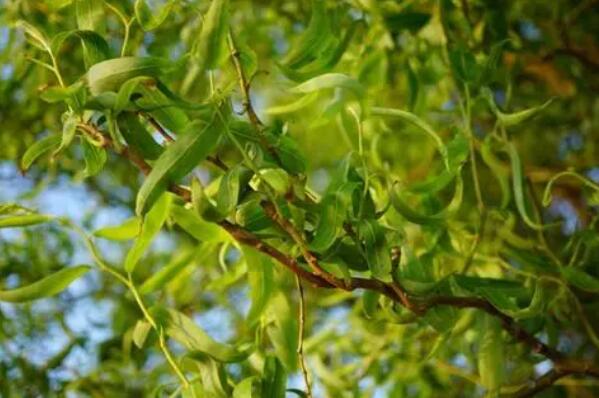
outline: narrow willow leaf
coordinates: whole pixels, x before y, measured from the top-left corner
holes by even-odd
[[[133,246],[127,254],[124,267],[128,273],[132,273],[140,259],[162,227],[168,216],[170,207],[172,200],[172,195],[168,193],[165,193],[156,201],[156,205],[144,216],[140,232]]]
[[[208,355],[196,352],[187,356],[186,360],[192,360],[202,381],[203,395],[204,396],[212,398],[230,398],[232,393],[230,387],[227,382],[227,376],[222,364],[215,361]]]
[[[114,110],[117,114],[127,109],[131,105],[131,101],[133,94],[135,94],[139,86],[145,84],[155,84],[156,80],[154,78],[146,76],[138,76],[130,79],[123,83],[120,88],[117,95]]]
[[[299,82],[305,81],[322,74],[333,69],[339,61],[349,45],[361,21],[354,21],[346,31],[340,41],[336,37],[323,41],[326,45],[319,54],[316,54],[317,58],[309,57],[301,57],[310,63],[300,69],[291,68],[281,64],[277,64],[285,76],[292,80]],[[308,53],[303,54],[308,56]]]
[[[117,124],[120,132],[126,143],[143,157],[144,159],[155,160],[164,152],[164,148],[158,144],[140,121],[138,116],[129,112],[123,112],[117,116]]]
[[[100,238],[117,241],[128,240],[135,238],[139,234],[141,226],[141,220],[137,217],[133,217],[126,220],[120,224],[121,225],[104,227],[94,231],[93,235]]]
[[[331,30],[332,25],[326,10],[326,5],[324,0],[312,0],[312,14],[308,26],[296,43],[295,42],[290,51],[282,62],[287,68],[296,69],[301,67],[318,58],[322,51],[335,39]]]
[[[463,180],[459,171],[456,177],[456,183],[453,198],[446,208],[437,213],[430,215],[428,215],[414,209],[404,201],[397,187],[391,189],[391,203],[395,210],[403,216],[408,221],[418,224],[428,225],[438,223],[456,214],[461,206],[463,195]]]
[[[104,11],[104,0],[75,0],[75,10],[78,28],[81,30],[85,30],[94,31],[104,35],[105,29],[106,17]]]
[[[187,349],[197,351],[208,355],[218,361],[227,363],[240,361],[247,357],[247,353],[239,351],[228,345],[220,343],[214,340],[191,319],[185,315],[173,309],[168,309],[166,315],[166,322],[165,329],[167,334],[187,348]]]
[[[492,172],[496,179],[498,180],[502,196],[500,208],[505,209],[508,205],[511,198],[511,193],[509,181],[509,176],[510,172],[508,167],[507,167],[497,158],[493,152],[493,148],[492,135],[488,135],[484,140],[481,146],[480,153],[483,160]]]
[[[147,4],[145,0],[136,0],[134,7],[136,17],[143,30],[148,31],[158,28],[166,19],[169,15],[173,6],[177,3],[173,0],[169,0],[154,13]]]
[[[297,357],[298,327],[295,312],[285,295],[280,292],[271,297],[268,309],[269,316],[274,322],[267,329],[268,334],[273,344],[277,358],[281,361],[287,371],[292,372],[296,369],[298,364]]]
[[[241,191],[248,182],[251,175],[248,169],[241,165],[237,165],[225,173],[220,182],[216,201],[218,210],[221,214],[226,215],[233,211],[239,202]]]
[[[362,99],[365,94],[365,88],[356,80],[344,74],[338,73],[327,73],[313,78],[288,90],[292,93],[302,93],[306,94],[319,91],[324,89],[337,88],[343,88],[349,90],[355,94],[358,99]]]
[[[45,223],[54,219],[54,217],[45,215],[37,214],[26,214],[22,215],[14,215],[2,217],[0,219],[0,228],[6,228],[25,227]]]
[[[83,172],[84,177],[88,177],[93,176],[99,173],[103,168],[106,162],[107,158],[106,150],[104,148],[91,144],[87,139],[83,139],[82,142],[83,153],[85,164],[85,168]]]
[[[160,76],[171,64],[168,60],[152,57],[121,57],[103,61],[92,66],[87,73],[87,79],[92,95],[98,95],[106,91],[118,92],[122,84],[132,78],[139,76],[146,76],[156,78]]]
[[[396,117],[419,128],[432,138],[436,145],[443,159],[447,169],[450,169],[449,160],[449,156],[445,145],[440,137],[429,124],[414,114],[409,112],[397,109],[373,107],[371,110],[372,115],[379,116],[389,116]]]
[[[202,64],[202,69],[209,70],[217,68],[227,52],[227,46],[226,42],[229,29],[229,0],[211,0],[210,6],[204,18],[198,44],[195,52],[196,56]]]
[[[386,241],[384,230],[375,220],[362,220],[358,227],[358,232],[360,239],[364,242],[364,246],[369,267],[373,277],[379,279],[388,279],[391,272],[391,253]]]
[[[255,325],[259,320],[268,304],[273,292],[274,286],[274,281],[273,270],[274,266],[267,256],[248,246],[242,247],[244,257],[247,264],[248,282],[250,289],[251,306],[247,316],[246,321],[249,326]]]
[[[510,113],[503,113],[497,106],[494,99],[493,92],[487,87],[481,88],[481,95],[487,102],[493,113],[494,113],[501,125],[508,127],[519,124],[533,117],[542,111],[552,103],[553,99],[550,99],[544,103],[538,106],[521,111]]]
[[[217,224],[206,221],[194,212],[179,205],[173,205],[171,209],[171,215],[177,224],[198,241],[207,242],[227,242],[230,238],[227,232]]]
[[[62,135],[61,142],[58,148],[55,150],[53,155],[55,156],[61,151],[65,149],[70,145],[74,138],[79,120],[79,116],[72,111],[68,111],[62,114],[62,120],[63,125],[62,130]]]
[[[307,161],[296,142],[290,136],[284,135],[286,136],[280,136],[274,139],[269,139],[269,141],[276,149],[279,155],[280,160],[286,171],[295,174],[300,174],[305,172],[307,165]]]
[[[257,231],[268,227],[272,225],[272,221],[266,214],[262,206],[260,205],[261,199],[253,199],[245,202],[238,206],[235,216],[236,222],[245,228],[251,231]]]
[[[55,103],[65,101],[72,99],[78,95],[82,91],[84,87],[82,82],[79,81],[67,87],[54,86],[56,87],[50,87],[46,89],[40,94],[40,98],[44,101],[51,103]]]
[[[380,293],[368,290],[366,290],[362,295],[362,306],[365,314],[367,318],[374,319],[377,313],[378,306],[378,302],[380,297]]]
[[[161,289],[168,283],[176,277],[188,267],[194,263],[193,258],[198,251],[202,250],[209,251],[210,247],[204,244],[199,246],[197,250],[191,250],[181,255],[179,255],[174,258],[165,266],[155,273],[142,284],[139,289],[141,294],[147,294]]]
[[[564,278],[572,285],[582,290],[595,293],[599,293],[599,279],[581,270],[575,268],[571,267],[562,267],[560,271]]]
[[[77,279],[90,270],[90,266],[74,266],[76,267],[65,268],[57,272],[29,285],[10,290],[0,290],[0,301],[19,303],[40,299],[56,295],[65,289],[76,279]]]
[[[553,99],[550,99],[541,105],[521,111],[507,114],[500,112],[496,115],[503,126],[508,127],[519,124],[531,118],[536,115],[542,111],[552,103]]]
[[[542,202],[543,206],[548,206],[551,202],[552,199],[551,192],[553,184],[560,178],[565,177],[571,177],[577,179],[584,185],[598,192],[599,192],[599,185],[591,180],[586,178],[578,173],[570,171],[565,171],[556,174],[551,178],[546,187],[544,191]]]
[[[342,184],[332,193],[324,197],[319,206],[320,208],[320,216],[318,224],[315,231],[314,237],[310,244],[310,249],[320,253],[325,251],[333,245],[344,222],[351,204],[351,199],[354,191],[358,188],[358,184],[354,182],[347,182]]]
[[[35,160],[44,154],[51,151],[59,146],[61,141],[61,136],[57,135],[52,135],[41,139],[37,141],[27,149],[23,156],[21,160],[21,170],[25,171],[28,170]]]
[[[260,170],[260,180],[264,181],[279,195],[284,195],[290,192],[291,186],[291,182],[289,176],[286,171],[280,168],[268,168]]]
[[[186,133],[180,135],[176,141],[168,147],[164,153],[157,160],[152,171],[145,180],[137,195],[136,208],[136,214],[144,214],[153,204],[159,195],[167,189],[170,184],[175,182],[187,174],[215,148],[221,135],[222,124],[215,111],[208,123],[202,124],[195,121]],[[197,131],[198,127],[202,130]]]
[[[531,300],[527,307],[508,314],[509,315],[516,319],[525,319],[537,316],[544,313],[548,303],[550,300],[547,289],[543,284],[542,280],[537,280],[535,287],[535,291]],[[599,287],[599,281],[598,284]]]
[[[141,97],[135,100],[135,104],[140,110],[148,112],[164,127],[169,130],[175,132],[183,131],[189,123],[189,119],[183,109],[203,110],[205,112],[209,113],[212,109],[210,105],[202,104],[192,104],[185,101],[169,91],[167,87],[158,80],[153,84],[141,84],[137,86]]]
[[[263,398],[285,398],[286,394],[287,374],[283,365],[276,357],[268,356],[264,362],[263,373],[263,386],[260,397]]]
[[[46,36],[42,32],[32,25],[22,20],[17,22],[16,26],[23,29],[25,33],[31,44],[32,44],[39,49],[45,51],[50,54],[52,54],[50,43]]]
[[[79,30],[65,31],[58,34],[51,40],[51,49],[54,54],[58,54],[63,45],[64,41],[72,37],[75,37],[79,39],[83,50],[83,58],[86,69],[88,69],[93,65],[105,60],[111,58],[111,51],[107,42],[101,35],[96,32],[88,30]]]
[[[499,320],[484,313],[480,333],[480,342],[478,356],[478,367],[482,385],[492,392],[496,391],[500,388],[504,378],[504,346],[501,335],[501,326]]]
[[[524,222],[531,228],[535,230],[541,230],[555,225],[544,225],[536,223],[529,217],[526,206],[524,190],[524,184],[521,161],[515,146],[512,142],[507,145],[507,150],[510,157],[511,163],[514,197],[518,211]]]
[[[259,382],[259,380],[256,376],[252,376],[244,379],[236,385],[233,391],[233,398],[258,398],[259,396],[256,391],[257,390],[256,386]]]
[[[143,348],[145,342],[152,327],[150,323],[147,320],[141,319],[136,322],[133,332],[132,338],[135,345],[139,348]]]
[[[274,106],[266,109],[265,112],[270,115],[279,115],[283,114],[292,113],[300,110],[313,103],[318,97],[318,93],[312,93],[301,97],[297,100],[293,102],[287,104]]]

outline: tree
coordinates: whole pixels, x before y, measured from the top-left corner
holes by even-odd
[[[2,396],[351,397],[519,396],[592,396],[597,395],[599,322],[593,314],[599,304],[599,201],[597,93],[599,81],[598,10],[596,1],[468,1],[260,0],[162,1],[25,0],[0,2],[0,98],[2,179],[0,183],[0,302],[0,375]]]

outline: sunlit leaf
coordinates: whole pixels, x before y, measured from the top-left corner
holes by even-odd
[[[59,293],[68,287],[72,282],[80,277],[84,274],[89,271],[90,267],[86,266],[76,266],[63,269],[31,284],[10,290],[0,290],[0,301],[19,303],[40,299],[53,296]]]

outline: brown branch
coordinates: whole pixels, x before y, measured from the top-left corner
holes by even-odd
[[[144,113],[140,113],[154,128],[165,140],[169,142],[173,142],[175,140],[174,139],[166,130],[155,118],[148,114]]]
[[[359,289],[370,290],[384,295],[419,315],[423,315],[432,308],[440,306],[448,306],[456,308],[469,308],[481,310],[499,319],[504,330],[518,342],[526,345],[534,352],[552,361],[554,365],[554,369],[534,381],[531,385],[518,392],[516,397],[529,397],[550,386],[564,376],[577,374],[599,378],[599,367],[587,360],[568,358],[562,353],[546,344],[522,328],[515,319],[501,312],[488,301],[478,297],[437,296],[428,298],[412,297],[401,285],[394,271],[393,274],[394,282],[388,283],[372,278],[353,277],[346,281],[329,274],[321,268],[315,256],[307,249],[302,237],[291,223],[277,214],[272,204],[265,202],[263,206],[268,215],[299,244],[305,258],[314,273],[307,270],[300,266],[296,259],[282,252],[243,228],[226,220],[218,222],[235,240],[242,244],[250,246],[275,260],[297,276],[317,287],[324,288],[338,288],[348,291]],[[129,160],[145,174],[151,172],[151,167],[133,149],[125,147],[119,154]],[[115,148],[110,138],[92,125],[80,125],[81,130],[103,143],[105,147]],[[192,200],[188,188],[173,184],[168,189],[188,201]],[[398,264],[399,252],[392,255],[394,269]]]
[[[276,210],[275,206],[271,202],[264,201],[261,204],[267,216],[273,220],[276,224],[288,234],[299,247],[303,257],[314,273],[332,285],[343,290],[348,290],[348,287],[343,279],[338,278],[324,270],[320,265],[315,255],[309,250],[303,237],[291,222],[281,216]]]

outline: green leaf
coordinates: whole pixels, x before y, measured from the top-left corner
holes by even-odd
[[[274,281],[273,270],[274,266],[268,257],[254,249],[247,246],[242,247],[244,257],[247,264],[248,280],[250,290],[251,306],[245,322],[250,326],[255,325],[260,319],[272,296],[274,287]]]
[[[174,183],[187,174],[215,148],[221,135],[222,123],[216,109],[208,123],[195,122],[190,125],[188,131],[180,135],[177,140],[166,149],[164,153],[160,156],[138,192],[136,204],[136,214],[144,214],[152,206],[157,197],[167,189],[170,183]],[[201,131],[193,131],[200,127]]]
[[[258,398],[257,391],[256,393],[258,382],[259,384],[259,380],[256,376],[251,376],[244,379],[235,386],[233,393],[233,398]]]
[[[352,193],[358,188],[358,184],[354,182],[345,182],[338,187],[335,191],[325,196],[319,205],[320,209],[320,215],[313,239],[310,243],[310,249],[316,252],[320,253],[325,251],[333,245],[341,229],[346,218],[351,205]]]
[[[367,318],[373,319],[377,315],[378,303],[380,297],[380,293],[374,291],[366,290],[362,296],[362,304],[364,312]]]
[[[562,267],[560,271],[563,277],[572,285],[582,290],[595,293],[599,293],[599,279],[581,270],[575,268],[571,267]]]
[[[521,161],[515,146],[512,142],[507,144],[507,149],[511,162],[512,176],[514,196],[517,208],[523,221],[531,228],[535,230],[542,230],[555,225],[556,224],[545,225],[534,222],[529,216],[527,210],[524,191],[524,184]]]
[[[121,57],[100,62],[92,66],[87,73],[87,81],[91,92],[94,96],[107,91],[118,92],[122,84],[134,77],[145,76],[156,78],[163,74],[165,70],[171,66],[170,61],[161,58],[151,57]]]
[[[268,355],[264,361],[263,374],[263,378],[261,398],[285,398],[287,379],[287,373],[281,362],[275,357]]]
[[[224,174],[220,182],[216,200],[217,208],[221,214],[226,215],[233,211],[239,202],[242,189],[244,189],[248,182],[251,176],[251,173],[248,169],[241,165],[236,165]]]
[[[222,364],[220,364],[213,360],[210,356],[198,352],[190,354],[187,358],[193,360],[193,361],[198,369],[202,383],[203,392],[204,396],[212,398],[227,398],[231,397],[231,389],[227,382],[227,376]]]
[[[374,220],[362,220],[358,226],[358,235],[363,242],[369,267],[373,277],[379,279],[389,279],[391,271],[391,253],[386,241],[385,230]]]
[[[61,142],[59,147],[54,151],[53,156],[55,156],[61,151],[67,148],[71,143],[75,136],[77,125],[80,119],[78,115],[71,111],[63,112],[62,119],[63,126],[62,131],[62,137]]]
[[[18,303],[30,301],[53,296],[59,293],[65,289],[76,279],[77,279],[88,271],[91,268],[87,266],[74,266],[76,267],[65,268],[57,272],[29,285],[10,290],[0,290],[0,301]]]
[[[252,199],[245,202],[238,206],[235,216],[235,219],[238,224],[251,231],[256,231],[267,228],[272,225],[272,221],[266,214],[262,206],[260,205],[261,199],[257,198],[258,199]]]
[[[185,315],[173,309],[169,309],[163,314],[166,322],[165,326],[165,330],[168,335],[186,347],[187,349],[197,351],[208,355],[218,361],[227,363],[240,361],[247,357],[247,353],[241,352],[230,346],[218,342],[213,339],[191,319]]]
[[[198,241],[207,242],[227,242],[230,238],[227,232],[217,224],[206,221],[192,211],[186,209],[182,206],[178,205],[173,205],[171,208],[171,215],[176,223]]]
[[[409,112],[397,109],[374,107],[371,110],[371,114],[375,116],[389,116],[396,117],[419,128],[432,138],[437,147],[439,152],[441,155],[448,170],[450,169],[449,156],[445,145],[440,137],[429,124],[414,114]]]
[[[290,178],[286,171],[280,168],[266,168],[260,170],[260,180],[265,182],[273,189],[275,193],[282,196],[290,192],[291,187],[291,183]]]
[[[296,43],[294,43],[290,51],[282,62],[288,68],[297,69],[305,65],[318,58],[324,49],[328,47],[333,42],[334,38],[331,30],[332,24],[326,9],[326,4],[324,0],[312,0],[312,14],[308,26]]]
[[[145,319],[141,319],[136,322],[133,332],[132,338],[135,345],[139,348],[143,348],[144,344],[149,333],[152,328],[151,324]]]
[[[88,177],[93,176],[97,174],[102,170],[107,159],[106,150],[103,148],[92,144],[86,139],[82,139],[82,145],[85,164],[85,168],[83,172],[84,177]]]
[[[158,11],[154,13],[147,4],[145,0],[136,0],[134,7],[136,18],[144,31],[149,31],[157,28],[164,22],[169,15],[173,7],[177,2],[173,0],[168,0]]]
[[[202,69],[207,70],[211,70],[217,68],[227,53],[227,37],[229,29],[229,0],[212,0],[209,8],[204,18],[198,43],[194,53],[202,65]]]
[[[274,106],[270,107],[265,110],[265,113],[271,115],[279,115],[283,114],[292,113],[300,110],[313,103],[318,97],[318,93],[312,93],[301,97],[297,100],[287,104]]]
[[[444,209],[434,214],[426,214],[414,209],[404,201],[397,186],[391,189],[391,203],[396,211],[402,215],[407,220],[413,223],[425,225],[429,225],[439,223],[456,214],[461,205],[463,197],[463,180],[461,176],[461,172],[457,173],[454,194],[451,201]]]
[[[507,128],[521,123],[532,118],[541,112],[553,102],[553,97],[544,103],[535,107],[512,113],[505,113],[500,110],[495,103],[493,96],[493,94],[489,88],[486,87],[481,90],[481,95],[488,103],[491,109],[497,118],[500,124]]]
[[[194,263],[193,257],[198,253],[202,253],[202,250],[209,254],[211,246],[204,244],[200,244],[196,250],[191,250],[179,255],[174,256],[170,262],[155,273],[140,286],[139,291],[142,294],[147,294],[159,290],[187,268]]]
[[[30,43],[39,49],[45,51],[49,54],[52,54],[52,50],[48,39],[42,32],[32,25],[24,21],[21,20],[17,22],[16,26],[23,29],[25,33],[26,37]]]
[[[580,181],[584,185],[590,188],[599,193],[599,185],[591,180],[586,178],[578,173],[570,171],[565,171],[556,174],[551,178],[546,187],[544,191],[542,202],[543,206],[548,206],[551,202],[552,199],[551,194],[551,190],[553,185],[559,178],[566,177],[571,177],[576,179]]]
[[[125,141],[129,146],[137,151],[144,159],[155,160],[164,152],[164,148],[158,144],[140,121],[138,116],[129,112],[123,112],[117,116],[117,122],[119,130]]]
[[[274,347],[276,355],[288,372],[293,372],[297,367],[297,359],[298,327],[295,313],[288,300],[282,292],[279,292],[271,297],[267,311],[269,317],[274,321],[267,329],[268,334]]]
[[[306,94],[332,88],[341,88],[346,89],[354,93],[358,99],[362,99],[365,94],[365,88],[356,80],[344,74],[338,73],[327,73],[313,78],[294,87],[288,90],[292,93],[301,93]]]
[[[453,49],[448,52],[451,69],[459,80],[470,83],[475,82],[479,79],[481,73],[471,50],[461,47]]]
[[[135,238],[139,234],[141,226],[141,220],[137,217],[133,217],[126,220],[120,224],[121,225],[104,227],[94,231],[93,235],[97,237],[116,241],[129,240]]]
[[[65,40],[73,36],[79,38],[82,46],[84,63],[87,70],[94,65],[111,57],[111,51],[107,42],[102,36],[95,32],[88,30],[74,30],[72,31],[61,32],[52,39],[51,46],[53,53],[58,54]]]
[[[493,152],[493,135],[488,135],[484,140],[481,146],[480,153],[483,160],[492,172],[496,179],[498,180],[502,196],[500,208],[505,209],[508,205],[511,198],[511,194],[509,178],[510,171],[496,156]]]
[[[105,27],[106,17],[104,11],[104,0],[75,0],[75,10],[78,28],[81,30],[85,30],[94,31],[104,35],[105,32]]]
[[[501,334],[501,326],[499,320],[487,314],[483,314],[482,325],[480,329],[480,340],[478,356],[478,367],[482,385],[492,392],[497,391],[502,385],[504,378],[504,346]]]
[[[1,217],[0,220],[0,228],[6,228],[23,227],[35,225],[48,222],[54,219],[54,217],[45,215],[37,214],[25,214],[23,215],[17,215]]]
[[[28,170],[35,160],[44,154],[52,150],[60,145],[61,140],[61,136],[57,135],[51,135],[41,139],[37,141],[27,149],[23,156],[21,160],[21,169],[24,171]]]
[[[161,197],[156,201],[156,205],[144,216],[140,232],[132,247],[127,254],[124,267],[128,273],[132,273],[140,259],[162,227],[168,216],[170,207],[172,200],[172,195],[168,193],[163,193]]]

